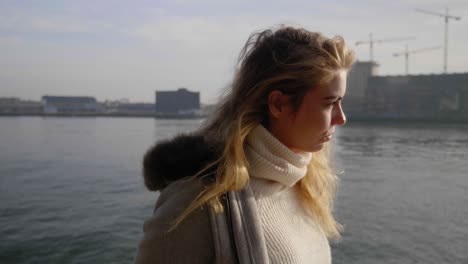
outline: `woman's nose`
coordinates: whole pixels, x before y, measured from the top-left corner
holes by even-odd
[[[334,115],[333,121],[334,125],[344,125],[346,122],[346,117],[344,112],[341,106],[341,104],[340,103],[338,108],[337,106],[335,117]]]

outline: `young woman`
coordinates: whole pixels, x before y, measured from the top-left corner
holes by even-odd
[[[354,53],[348,50],[342,37],[328,38],[319,33],[310,32],[302,28],[282,27],[275,30],[267,30],[251,35],[240,55],[238,68],[232,84],[215,113],[198,132],[188,135],[182,135],[168,141],[160,142],[146,153],[144,160],[144,178],[147,189],[161,192],[152,217],[144,223],[144,236],[139,246],[135,263],[331,263],[329,239],[339,238],[340,227],[331,212],[336,185],[336,177],[329,161],[329,143],[337,126],[345,124],[346,118],[340,103],[346,92],[346,76],[354,60]]]

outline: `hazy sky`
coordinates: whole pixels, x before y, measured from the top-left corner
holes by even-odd
[[[447,5],[451,14],[463,17],[460,21],[449,21],[449,72],[468,72],[468,0],[407,0],[303,1],[270,1],[176,0],[171,1],[121,0],[0,0],[0,97],[20,97],[26,99],[39,100],[42,95],[85,95],[94,96],[99,100],[128,98],[133,101],[154,102],[154,90],[171,90],[182,87],[201,92],[202,103],[212,103],[231,80],[237,55],[250,33],[280,24],[290,24],[321,32],[329,36],[341,34],[356,51],[359,60],[369,60],[369,46],[354,46],[356,41],[368,39],[371,31],[376,39],[414,36],[416,40],[379,44],[375,46],[374,56],[380,65],[379,71],[381,75],[404,74],[404,57],[392,57],[393,52],[403,51],[407,43],[410,50],[443,45],[444,27],[443,18],[415,12],[414,7],[442,13]],[[414,74],[441,73],[443,68],[443,48],[433,51],[410,55],[410,72]]]

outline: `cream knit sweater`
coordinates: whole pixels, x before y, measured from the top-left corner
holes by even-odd
[[[266,130],[263,126],[259,126],[247,137],[246,154],[250,165],[249,172],[251,179],[251,187],[256,200],[261,220],[269,256],[270,264],[290,264],[331,263],[330,247],[327,239],[318,225],[302,206],[297,189],[292,187],[307,173],[307,165],[312,157],[312,153],[295,153],[285,146]]]

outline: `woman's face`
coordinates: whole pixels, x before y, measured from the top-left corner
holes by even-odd
[[[270,132],[281,142],[295,152],[315,152],[321,150],[326,142],[330,141],[337,125],[345,125],[346,119],[341,104],[341,100],[344,96],[346,91],[346,81],[347,73],[344,69],[337,72],[333,80],[324,86],[311,89],[305,94],[302,104],[296,112],[291,104],[281,106],[279,113],[273,110],[270,104]]]

